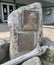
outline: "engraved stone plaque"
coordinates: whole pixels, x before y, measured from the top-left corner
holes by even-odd
[[[19,45],[19,47],[18,45],[19,49],[18,51],[20,52],[23,51],[31,51],[34,47],[34,34],[32,33],[20,33],[17,35],[19,35],[18,39],[19,43],[18,41]]]
[[[8,17],[8,25],[10,29],[10,38],[11,36],[10,43],[10,59],[16,58],[17,57],[25,53],[27,53],[31,51],[32,49],[33,51],[33,47],[34,49],[42,38],[42,7],[40,3],[32,3],[32,4],[25,6],[21,7],[18,9],[12,12]]]
[[[23,11],[22,20],[22,30],[25,31],[37,31],[39,27],[39,11],[31,11],[25,10]]]

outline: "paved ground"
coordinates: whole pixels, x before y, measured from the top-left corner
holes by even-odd
[[[10,32],[7,24],[0,24],[0,38],[10,37]],[[54,40],[54,28],[49,28],[45,27],[47,28],[43,27],[43,36],[46,37],[50,38],[53,42]]]
[[[5,24],[1,24],[0,22],[0,38],[10,37],[10,34],[8,26],[5,22]]]
[[[9,29],[7,23],[3,23],[1,24],[0,22],[0,32],[5,32],[9,31]]]
[[[54,40],[54,28],[43,28],[43,36],[46,37],[50,38],[53,42]]]

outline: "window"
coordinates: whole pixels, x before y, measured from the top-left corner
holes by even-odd
[[[43,11],[44,15],[48,16],[51,15],[52,11],[52,8],[44,8]]]

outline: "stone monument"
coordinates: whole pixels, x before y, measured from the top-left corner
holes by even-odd
[[[22,64],[23,65],[54,65],[54,46],[53,48],[54,44],[54,41],[53,43],[50,39],[41,37],[43,36],[42,31],[43,31],[42,28],[43,28],[42,25],[42,8],[40,3],[34,3],[26,6],[21,7],[18,9],[12,12],[8,17],[8,23],[10,30],[10,51],[9,49],[10,54],[8,55],[10,55],[10,59],[13,59],[9,61],[2,64],[0,65],[18,65],[19,64],[20,65],[21,62]],[[6,54],[7,50],[5,50],[9,48],[9,45],[5,44],[9,42],[4,41],[6,40],[0,39],[0,49],[1,47],[0,52],[1,52],[0,55],[1,56],[0,59],[1,57],[0,61],[2,61],[5,57],[7,53]],[[3,54],[2,53],[4,53],[4,57]],[[22,63],[23,61],[25,63]]]
[[[11,13],[8,17],[8,25],[10,29],[11,33],[10,31],[10,41],[11,39],[10,46],[10,58],[13,59],[19,56],[29,52],[35,48],[38,44],[36,43],[39,43],[42,38],[42,8],[40,3],[35,3],[25,6],[19,8]]]

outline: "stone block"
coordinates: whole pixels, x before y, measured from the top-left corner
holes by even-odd
[[[9,43],[6,43],[8,42],[4,39],[1,39],[0,37],[0,62],[7,56],[9,49]]]
[[[29,59],[22,64],[23,65],[42,65],[40,59],[38,57],[34,57],[30,59]]]
[[[11,40],[10,47],[10,58],[12,59],[18,57],[16,56],[21,56],[18,54],[22,54],[20,55],[24,54],[22,52],[26,53],[26,51],[29,51],[33,49],[36,45],[36,43],[37,45],[42,37],[42,8],[40,3],[34,3],[21,7],[18,9],[12,12],[8,17],[8,25],[10,29],[11,34],[10,32],[11,39],[10,42]],[[28,32],[29,30],[30,34],[24,34],[22,35],[23,34],[19,35],[19,33],[24,32]],[[32,34],[34,31],[34,35]]]

